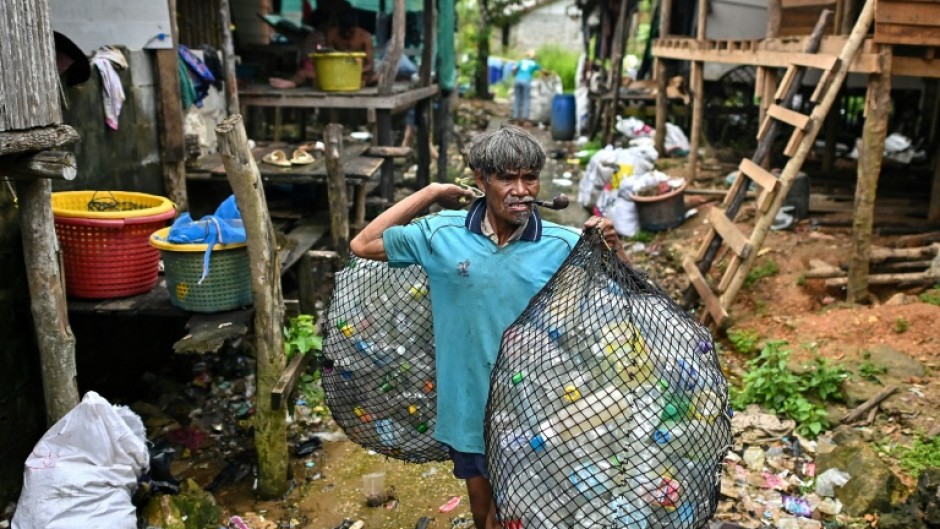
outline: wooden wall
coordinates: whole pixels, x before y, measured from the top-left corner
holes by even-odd
[[[179,30],[179,42],[190,47],[195,47],[202,44],[209,44],[217,50],[222,50],[222,33],[219,2],[215,0],[177,0],[177,23]]]
[[[781,18],[779,36],[803,36],[811,34],[814,27],[823,9],[829,9],[840,14],[841,0],[781,0]],[[831,35],[836,33],[836,28],[840,28],[840,20],[836,20],[827,28],[825,34]]]
[[[927,46],[940,46],[940,3],[936,0],[879,0],[876,5],[875,20],[875,32],[874,39],[875,43]]]
[[[1,0],[0,5],[0,131],[22,130],[60,123],[62,119],[59,101],[58,83],[53,38],[49,16],[47,0]]]

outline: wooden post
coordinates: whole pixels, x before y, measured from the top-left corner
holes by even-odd
[[[768,106],[772,103],[772,100],[777,89],[778,79],[776,69],[759,66],[756,72],[757,84],[762,90],[756,94],[760,98],[759,113],[759,119],[758,123],[763,123]],[[767,10],[768,16],[765,38],[774,38],[779,36],[782,13],[781,0],[768,0]]]
[[[866,113],[858,164],[858,177],[855,198],[855,212],[853,222],[853,242],[848,274],[847,301],[854,303],[868,299],[869,254],[870,254],[876,190],[882,164],[891,104],[891,60],[892,50],[890,46],[882,46],[877,55],[881,72],[870,76],[866,98]]]
[[[431,141],[429,116],[431,108],[430,99],[424,99],[416,104],[415,111],[415,122],[417,149],[418,169],[416,177],[416,186],[419,190],[430,183],[430,145]],[[424,34],[421,66],[420,67],[420,85],[424,87],[429,86],[431,81],[431,70],[434,54],[434,44],[436,40],[436,21],[434,0],[424,0]]]
[[[614,127],[619,110],[619,102],[620,88],[622,81],[623,63],[626,41],[626,24],[628,4],[627,0],[621,0],[619,8],[620,9],[615,27],[611,57],[611,73],[608,91],[612,98],[604,126],[605,143],[612,143]]]
[[[176,0],[167,0],[169,7],[171,30],[174,46],[170,49],[161,49],[154,52],[156,62],[160,104],[158,114],[160,143],[162,147],[162,154],[165,192],[168,198],[174,202],[180,211],[189,210],[185,179],[185,156],[182,107],[180,88],[178,45],[178,34],[176,20]]]
[[[934,164],[934,169],[927,220],[930,223],[940,222],[940,153],[935,153],[933,162]]]
[[[341,124],[331,123],[325,128],[324,136],[327,176],[328,199],[330,208],[331,232],[336,252],[344,259],[348,255],[349,245],[349,210],[346,189],[346,182],[344,170],[341,160],[343,147],[342,142],[343,128]]]
[[[855,15],[857,4],[857,0],[842,0],[842,4],[843,8],[842,13],[842,17],[840,23],[840,27],[838,28],[839,34],[849,34],[855,22]]]
[[[702,137],[702,122],[704,106],[704,76],[703,69],[705,64],[701,61],[693,61],[691,67],[691,87],[693,102],[690,138],[690,149],[688,161],[689,166],[688,177],[689,182],[693,181],[697,174],[698,158],[698,153]],[[696,39],[700,46],[706,38],[706,29],[708,6],[708,0],[698,0],[697,25]]]
[[[255,439],[258,463],[259,493],[265,499],[281,498],[287,491],[288,461],[286,415],[284,411],[273,410],[268,396],[278,381],[286,365],[283,346],[284,304],[281,288],[280,267],[275,237],[258,168],[250,151],[241,115],[235,114],[222,121],[216,128],[223,165],[240,209],[246,232],[251,274],[251,288],[255,311],[254,328],[256,359],[256,390]]]
[[[222,51],[223,61],[225,72],[225,86],[226,106],[228,115],[233,115],[239,112],[239,105],[234,46],[231,28],[231,19],[230,4],[229,0],[219,0],[221,33]]]
[[[664,60],[658,57],[654,59],[654,77],[657,87],[656,104],[655,127],[654,145],[657,151],[661,153],[665,153],[664,146],[667,116],[666,81],[666,70]],[[672,0],[660,0],[659,38],[667,38],[669,34],[671,14]]]
[[[391,94],[392,89],[398,69],[398,65],[402,55],[404,45],[406,14],[406,5],[405,0],[394,0],[393,6],[392,23],[392,37],[389,41],[386,47],[385,59],[382,64],[382,71],[378,72],[379,76],[378,92],[382,95],[387,95]]]
[[[18,181],[20,204],[20,219],[31,306],[40,358],[46,409],[47,424],[51,426],[80,402],[75,357],[75,339],[69,324],[66,298],[62,282],[56,249],[57,243],[51,206],[51,182],[46,178]]]
[[[438,107],[436,117],[436,133],[438,136],[438,149],[437,182],[447,182],[447,165],[450,122],[449,110],[449,96],[442,93],[438,99]]]
[[[2,172],[4,176],[19,178],[30,178],[59,179],[69,181],[73,180],[77,175],[77,162],[74,154],[69,151],[42,151],[26,156],[18,157],[3,164]]]

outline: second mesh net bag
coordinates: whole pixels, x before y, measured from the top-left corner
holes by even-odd
[[[436,418],[436,396],[435,353],[427,275],[422,267],[392,268],[387,263],[354,258],[337,275],[326,319],[328,326],[324,342],[322,380],[326,402],[334,419],[352,441],[366,448],[400,460],[415,462],[448,460],[446,448],[432,437]]]
[[[492,374],[485,433],[487,456],[499,519],[507,529],[646,528],[697,529],[705,526],[716,509],[720,465],[731,443],[727,382],[721,371],[710,333],[645,277],[618,260],[595,231],[590,229],[546,286],[532,300],[521,316],[504,332],[498,358]]]

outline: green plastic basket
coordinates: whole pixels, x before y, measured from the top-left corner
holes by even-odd
[[[159,249],[163,261],[167,287],[171,304],[187,311],[203,313],[211,313],[240,308],[252,304],[251,283],[248,252],[246,244],[215,245],[211,254],[209,272],[205,280],[200,284],[205,250],[208,245],[167,243],[165,239],[169,228],[165,228],[154,233],[151,237],[151,244]]]

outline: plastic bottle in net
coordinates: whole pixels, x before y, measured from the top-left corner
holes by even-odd
[[[328,323],[323,349],[324,365],[322,380],[327,404],[337,423],[352,441],[368,449],[399,459],[412,462],[441,461],[449,459],[446,448],[432,437],[436,416],[436,380],[431,310],[427,277],[422,267],[391,268],[386,263],[354,258],[338,274],[326,318]]]
[[[550,282],[532,299],[523,314],[504,332],[498,358],[492,373],[485,429],[487,458],[499,520],[504,527],[550,529],[603,528],[664,529],[697,529],[706,525],[716,509],[720,465],[731,443],[727,381],[722,375],[710,333],[645,277],[617,259],[593,229],[585,234]]]

